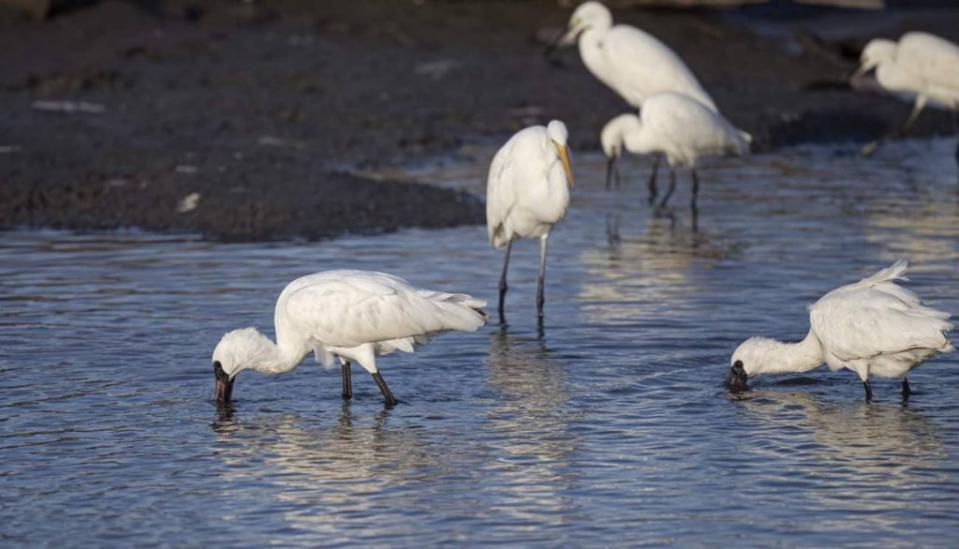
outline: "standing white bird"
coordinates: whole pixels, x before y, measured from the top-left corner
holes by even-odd
[[[906,134],[926,106],[953,111],[954,121],[959,107],[959,46],[932,34],[921,32],[911,32],[902,36],[898,42],[884,39],[875,39],[869,42],[861,55],[861,64],[856,77],[876,68],[876,79],[882,88],[903,100],[914,103],[913,110],[901,128],[892,131],[878,140],[867,145],[862,150],[863,155],[868,156],[875,152],[882,143],[893,137]],[[959,144],[955,154],[959,162]]]
[[[547,241],[552,227],[564,217],[570,200],[569,190],[574,184],[567,143],[568,132],[564,123],[554,119],[546,127],[534,126],[523,129],[510,138],[498,151],[492,161],[487,180],[487,224],[489,240],[494,248],[506,247],[505,259],[499,285],[499,299],[498,310],[501,323],[505,323],[504,302],[507,287],[507,273],[512,244],[516,238],[540,238],[540,268],[538,281],[537,304],[538,318],[542,324],[543,314]]]
[[[692,97],[667,91],[647,98],[639,117],[633,114],[620,115],[608,122],[601,133],[602,146],[610,167],[625,150],[635,154],[660,154],[666,156],[670,169],[670,186],[659,207],[665,206],[675,188],[676,182],[675,167],[686,167],[690,169],[693,182],[691,206],[695,212],[699,183],[696,166],[701,157],[729,155],[741,156],[749,152],[750,135],[734,127],[724,117]],[[655,181],[651,181],[650,192],[650,204],[656,199]]]
[[[911,392],[906,376],[909,371],[938,354],[954,351],[954,347],[946,336],[953,326],[949,321],[949,314],[923,305],[914,293],[896,284],[897,279],[905,280],[906,261],[900,260],[892,266],[858,282],[832,290],[810,307],[810,329],[804,341],[791,344],[755,337],[744,341],[732,355],[728,385],[735,390],[745,389],[748,376],[773,373],[804,372],[816,369],[824,362],[833,370],[848,369],[856,372],[864,384],[866,401],[872,400],[870,377],[902,379],[902,397],[907,398]]]
[[[403,279],[384,273],[350,270],[333,270],[301,277],[288,284],[277,300],[275,311],[276,344],[252,327],[230,331],[221,338],[212,355],[216,398],[222,404],[230,401],[235,377],[246,369],[274,375],[293,371],[311,351],[328,368],[337,356],[341,363],[343,397],[349,399],[352,395],[350,364],[356,362],[371,374],[382,393],[388,407],[395,406],[396,400],[378,370],[375,357],[398,351],[413,352],[416,345],[425,343],[430,337],[448,331],[475,331],[486,323],[486,315],[481,309],[486,303],[464,294],[451,294],[414,287]]]
[[[633,107],[642,109],[647,98],[662,92],[678,92],[694,98],[715,112],[719,112],[715,103],[680,57],[668,46],[650,34],[629,25],[614,25],[611,13],[602,3],[590,1],[579,5],[570,17],[566,32],[558,41],[558,45],[565,46],[577,43],[583,63],[596,78],[609,87]],[[654,188],[660,160],[657,155],[648,185]],[[611,171],[607,171],[607,188],[611,182]]]

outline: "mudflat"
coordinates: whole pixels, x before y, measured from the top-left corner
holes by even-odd
[[[543,56],[544,41],[565,24],[571,10],[551,2],[493,2],[385,1],[318,2],[292,0],[265,3],[205,2],[96,2],[33,20],[6,13],[0,18],[0,229],[24,226],[81,229],[139,227],[147,230],[196,232],[220,240],[318,239],[350,232],[382,232],[404,227],[441,227],[484,222],[483,201],[466,193],[426,185],[361,177],[367,169],[424,162],[474,143],[495,144],[523,126],[559,118],[567,122],[574,150],[596,149],[602,124],[630,108],[584,70],[574,47],[549,60]],[[863,12],[759,6],[741,10],[648,10],[613,8],[617,21],[637,25],[665,41],[685,59],[732,123],[754,134],[758,151],[796,143],[872,139],[907,116],[909,106],[887,97],[853,90],[845,83],[863,44],[872,36],[896,37],[906,30],[926,30],[959,40],[959,10],[938,8]],[[950,117],[932,111],[919,120],[916,135],[953,131]]]

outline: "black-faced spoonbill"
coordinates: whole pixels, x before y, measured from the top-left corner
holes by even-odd
[[[659,206],[665,206],[676,186],[675,167],[689,167],[693,182],[691,206],[695,212],[699,183],[696,166],[700,157],[733,155],[740,156],[749,153],[750,135],[734,127],[723,116],[691,97],[679,93],[667,92],[654,95],[647,99],[639,116],[632,114],[626,114],[616,117],[606,124],[600,137],[604,153],[611,162],[622,154],[623,149],[635,154],[661,154],[666,157],[670,168],[670,186]],[[654,180],[650,182],[650,204],[654,201],[656,192]]]
[[[875,152],[884,142],[893,137],[906,134],[926,106],[952,111],[955,125],[959,103],[959,46],[932,34],[921,32],[911,32],[902,36],[898,42],[884,39],[875,39],[869,42],[861,54],[861,65],[856,75],[861,75],[875,68],[877,82],[886,91],[906,101],[915,103],[913,109],[901,128],[893,130],[878,140],[863,147],[862,154],[868,156]],[[956,158],[959,163],[959,144],[957,144]]]
[[[537,298],[537,309],[540,325],[543,318],[547,242],[552,226],[564,217],[570,199],[569,190],[575,185],[567,145],[567,128],[561,121],[553,120],[546,126],[533,126],[519,131],[500,148],[492,160],[487,180],[487,224],[489,240],[494,248],[507,247],[499,285],[499,299],[498,310],[501,324],[505,324],[504,303],[507,287],[507,273],[513,240],[520,238],[540,238],[540,265]]]
[[[403,279],[384,273],[349,270],[333,270],[301,277],[288,284],[277,300],[274,318],[277,344],[252,327],[227,332],[218,343],[212,356],[215,379],[215,393],[218,403],[229,403],[236,375],[247,369],[274,375],[293,371],[311,351],[329,368],[337,357],[341,363],[343,397],[349,399],[352,395],[350,364],[356,362],[371,374],[383,395],[387,407],[395,406],[396,400],[377,368],[376,357],[398,351],[413,352],[416,345],[425,343],[432,336],[449,331],[475,331],[486,323],[486,316],[482,309],[485,302],[464,294],[451,294],[414,287]]]
[[[946,335],[952,328],[948,314],[923,305],[914,293],[896,284],[897,279],[904,279],[907,263],[901,260],[894,265],[858,282],[832,290],[810,307],[810,329],[805,339],[797,343],[783,343],[766,338],[754,337],[743,342],[732,355],[728,384],[732,390],[744,390],[749,376],[776,373],[804,372],[819,368],[824,362],[833,370],[848,369],[857,373],[864,385],[866,401],[871,401],[872,393],[869,381],[871,377],[902,379],[902,397],[907,398],[911,392],[907,378],[909,371],[940,353],[952,352],[954,348]]]

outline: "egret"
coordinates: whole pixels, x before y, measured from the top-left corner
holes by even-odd
[[[614,25],[611,13],[602,3],[590,1],[579,5],[571,16],[566,31],[556,43],[561,46],[567,46],[577,43],[583,63],[594,76],[636,109],[642,109],[646,99],[661,92],[679,92],[694,98],[712,110],[718,112],[715,103],[680,57],[664,43],[648,33],[628,25]],[[649,184],[653,189],[661,158],[656,156]],[[607,177],[607,188],[611,184],[610,175],[612,166],[608,166]]]
[[[423,344],[432,336],[449,331],[475,331],[486,323],[486,316],[482,309],[485,302],[464,294],[452,294],[414,287],[402,279],[385,273],[350,270],[332,270],[301,277],[288,284],[277,299],[274,318],[277,344],[252,327],[230,331],[221,338],[212,355],[216,398],[221,403],[229,403],[236,375],[247,369],[270,375],[284,374],[296,368],[311,351],[327,367],[332,367],[335,356],[341,363],[343,398],[348,399],[352,397],[351,363],[356,362],[371,374],[383,395],[387,407],[395,406],[396,400],[377,368],[376,357],[398,351],[413,352],[416,345]]]
[[[733,390],[744,389],[749,376],[763,374],[812,371],[825,362],[831,370],[849,369],[857,373],[863,383],[867,403],[872,397],[870,377],[902,379],[902,396],[907,399],[911,392],[906,376],[911,370],[940,353],[952,352],[954,348],[946,335],[954,326],[948,321],[950,314],[923,305],[914,293],[896,284],[896,280],[903,279],[908,262],[901,260],[893,265],[857,282],[831,291],[810,307],[810,329],[805,339],[797,343],[784,343],[765,338],[754,337],[743,342],[732,355],[728,384]]]
[[[574,182],[567,142],[568,133],[564,123],[554,119],[546,127],[534,126],[523,129],[511,137],[498,151],[493,158],[488,175],[486,204],[488,236],[493,248],[507,247],[499,287],[499,299],[498,310],[501,324],[505,324],[504,303],[507,288],[507,273],[512,244],[516,238],[540,238],[540,265],[537,296],[537,313],[541,325],[543,317],[547,241],[552,227],[564,217],[570,200],[569,189],[573,188]]]
[[[910,32],[902,36],[898,42],[884,39],[875,39],[869,42],[861,54],[861,64],[856,77],[875,68],[876,80],[883,89],[906,101],[913,102],[914,108],[900,129],[891,131],[881,138],[863,147],[862,154],[868,156],[875,152],[884,142],[897,135],[905,135],[926,106],[952,111],[955,124],[959,103],[959,46],[932,34],[921,32]],[[959,162],[959,144],[957,144],[956,157]]]
[[[665,156],[670,167],[670,186],[659,207],[665,206],[674,190],[676,183],[675,168],[686,167],[690,169],[693,185],[691,207],[695,212],[699,183],[696,166],[701,157],[729,155],[741,156],[749,152],[750,135],[736,128],[721,115],[692,97],[672,92],[665,92],[649,97],[646,101],[640,115],[624,114],[616,117],[606,124],[601,135],[602,147],[610,166],[625,150],[635,154],[660,154]],[[650,203],[654,202],[656,193],[655,180],[650,178]]]

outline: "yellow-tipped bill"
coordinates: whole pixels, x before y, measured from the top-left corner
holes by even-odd
[[[574,179],[569,156],[569,150],[567,146],[554,143],[554,145],[560,157],[569,188],[574,188]]]

